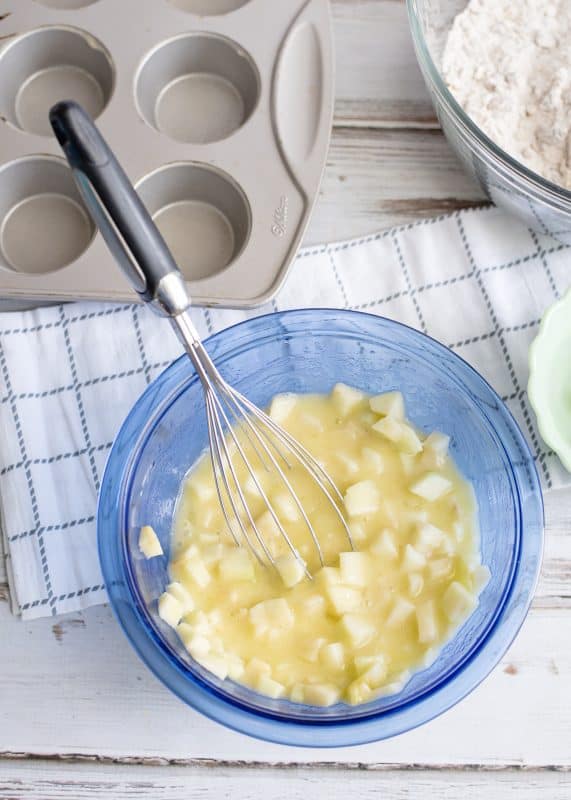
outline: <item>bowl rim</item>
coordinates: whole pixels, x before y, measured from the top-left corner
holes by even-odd
[[[429,77],[433,89],[442,103],[451,113],[469,138],[484,146],[492,160],[495,167],[501,171],[507,167],[534,193],[548,194],[547,199],[567,212],[571,211],[571,191],[560,186],[527,167],[494,142],[472,119],[464,110],[445,83],[439,69],[433,59],[424,35],[418,5],[419,0],[406,0],[409,23],[416,55],[425,78]]]
[[[368,313],[346,310],[313,308],[278,312],[251,318],[218,332],[206,340],[206,347],[228,342],[222,357],[227,357],[253,340],[253,332],[265,326],[272,328],[274,337],[279,335],[281,319],[300,320],[308,329],[309,323],[349,321],[357,316],[379,326],[379,338],[395,327],[403,330],[413,344],[415,339],[428,343],[433,355],[451,361],[487,395],[509,430],[517,455],[525,460],[525,469],[529,482],[526,509],[522,507],[521,480],[512,472],[511,479],[517,492],[519,535],[519,553],[510,583],[504,591],[501,604],[494,608],[494,617],[477,646],[441,682],[404,704],[363,717],[346,720],[291,720],[251,708],[218,691],[182,669],[167,650],[167,646],[141,618],[128,579],[117,580],[113,559],[118,558],[121,565],[122,533],[126,524],[125,483],[137,454],[133,446],[142,440],[138,418],[143,412],[148,427],[159,420],[161,412],[193,377],[193,370],[184,354],[154,380],[132,408],[113,444],[102,481],[97,514],[98,545],[100,561],[112,608],[125,634],[143,661],[160,680],[186,703],[210,718],[235,730],[267,741],[298,746],[333,747],[362,744],[390,737],[412,729],[438,716],[471,692],[497,664],[517,634],[526,616],[537,584],[543,548],[543,501],[536,468],[527,443],[508,409],[485,379],[458,355],[427,335],[399,322]],[[244,332],[244,340],[236,345],[232,342],[238,330]],[[526,516],[531,518],[531,531],[524,531]],[[129,604],[120,594],[129,586]],[[480,409],[494,430],[489,414]],[[165,394],[169,382],[174,384]]]

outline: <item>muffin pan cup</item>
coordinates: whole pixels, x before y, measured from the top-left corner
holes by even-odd
[[[136,300],[87,215],[43,116],[57,99],[75,99],[83,103],[113,147],[174,252],[196,304],[247,307],[266,301],[277,291],[296,252],[315,201],[327,153],[333,108],[332,38],[328,0],[291,0],[286,3],[270,3],[266,0],[217,0],[206,17],[202,0],[95,0],[8,0],[0,25],[0,149],[0,304],[53,302],[83,299],[122,301]]]

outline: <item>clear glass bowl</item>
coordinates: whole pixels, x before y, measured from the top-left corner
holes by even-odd
[[[571,243],[571,192],[543,178],[520,163],[495,144],[471,119],[462,109],[446,86],[441,74],[441,61],[448,33],[455,17],[468,5],[468,0],[406,0],[409,18],[416,55],[440,123],[449,142],[459,156],[468,172],[477,180],[492,202],[516,215],[527,225],[538,232],[552,235],[565,244]]]
[[[267,698],[228,680],[222,682],[193,662],[173,631],[158,618],[156,600],[165,587],[174,508],[181,481],[207,443],[201,386],[187,357],[180,358],[151,385],[134,407],[114,443],[103,480],[98,511],[99,552],[105,581],[116,615],[138,653],[155,674],[186,703],[225,725],[263,739],[289,744],[326,747],[358,744],[395,735],[427,721],[456,703],[479,683],[502,657],[523,621],[532,597],[541,560],[543,532],[543,507],[536,470],[524,438],[500,398],[473,369],[452,352],[426,336],[391,320],[351,311],[307,310],[278,313],[249,320],[209,338],[206,347],[226,379],[262,407],[278,392],[328,392],[338,380],[372,393],[400,388],[405,394],[409,416],[423,431],[442,430],[452,437],[452,453],[463,472],[473,484],[479,505],[482,558],[493,574],[476,610],[430,667],[416,674],[399,694],[354,707],[341,704],[328,708],[316,708]],[[151,523],[160,539],[166,555],[146,561],[138,549],[139,527]]]

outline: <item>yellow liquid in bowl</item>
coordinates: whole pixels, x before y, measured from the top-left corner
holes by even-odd
[[[191,656],[221,679],[229,678],[274,698],[282,697],[312,705],[330,705],[339,701],[356,704],[399,691],[413,672],[428,664],[476,606],[478,593],[488,577],[480,562],[475,499],[470,485],[460,474],[447,451],[447,437],[437,433],[426,437],[406,422],[401,394],[391,393],[373,398],[339,384],[330,395],[277,396],[270,407],[270,415],[312,453],[332,478],[344,496],[345,512],[355,549],[351,550],[346,531],[316,482],[296,463],[284,469],[319,537],[326,566],[322,567],[303,516],[275,470],[267,472],[256,460],[242,434],[238,434],[257,469],[253,480],[234,448],[234,465],[253,517],[279,568],[261,565],[247,547],[237,547],[226,525],[214,484],[210,459],[204,456],[187,476],[177,508],[170,567],[171,583],[159,600],[159,613],[167,623],[175,627]],[[293,556],[260,495],[261,485],[298,554]]]

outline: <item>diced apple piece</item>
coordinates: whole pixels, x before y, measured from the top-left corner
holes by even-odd
[[[311,595],[303,601],[302,606],[304,612],[310,615],[315,615],[324,611],[326,602],[324,597],[320,595]]]
[[[402,434],[402,427],[400,422],[391,417],[386,417],[376,422],[371,428],[389,441],[397,445]]]
[[[409,487],[412,493],[430,502],[434,502],[448,493],[452,487],[452,482],[440,474],[433,472],[428,472]]]
[[[166,592],[170,594],[178,600],[181,605],[183,616],[193,611],[195,606],[194,600],[191,594],[183,585],[178,582],[172,582],[166,587]]]
[[[438,637],[438,624],[433,600],[427,600],[416,607],[416,615],[418,630],[418,636],[420,644],[429,644],[435,641]]]
[[[176,629],[177,633],[183,643],[187,648],[188,643],[192,638],[195,634],[194,626],[186,622],[182,621],[178,624]]]
[[[316,663],[318,660],[320,650],[327,641],[324,637],[320,637],[308,639],[305,643],[303,643],[300,649],[300,654],[303,659],[309,663]]]
[[[356,670],[359,675],[361,675],[366,672],[369,668],[379,661],[386,663],[386,657],[382,654],[377,654],[375,655],[358,655],[354,657],[353,662]]]
[[[343,452],[337,452],[336,457],[337,461],[343,469],[345,479],[353,477],[359,473],[360,469],[359,462],[345,453]]]
[[[315,576],[315,580],[320,584],[325,587],[333,586],[341,584],[341,579],[340,570],[337,568],[327,566],[320,569]]]
[[[211,609],[206,615],[209,622],[212,627],[215,627],[221,624],[223,618],[220,609]]]
[[[298,401],[296,394],[286,393],[284,394],[276,395],[272,400],[269,411],[270,418],[280,425],[284,423],[290,415]]]
[[[361,454],[365,467],[377,475],[383,474],[384,469],[384,459],[380,452],[370,447],[363,447]]]
[[[436,431],[430,434],[425,440],[423,444],[422,466],[426,469],[435,470],[441,469],[446,462],[450,440],[450,437],[440,432]]]
[[[418,527],[415,543],[416,549],[424,555],[429,556],[442,545],[446,537],[445,533],[442,530],[430,523],[421,523]]]
[[[177,555],[176,560],[176,564],[181,564],[194,558],[199,555],[199,549],[195,543],[192,543],[187,546]]]
[[[436,559],[429,561],[427,569],[430,579],[434,582],[441,582],[451,577],[453,570],[453,563],[451,558],[443,558],[441,559]]]
[[[248,474],[243,483],[242,487],[245,495],[255,500],[257,499],[261,499],[262,495],[261,489],[264,490],[264,477],[260,472],[256,471],[254,472],[255,480],[252,474]]]
[[[207,636],[210,636],[212,632],[212,626],[205,612],[201,610],[193,612],[190,616],[190,623],[196,633]]]
[[[374,397],[370,398],[369,403],[371,410],[378,414],[391,417],[399,421],[404,420],[405,414],[405,407],[403,395],[398,390],[381,394]]]
[[[273,598],[259,603],[250,609],[250,618],[254,625],[260,625],[273,628],[279,628],[286,629],[292,626],[294,621],[294,615],[287,601],[283,598]]]
[[[210,574],[203,561],[197,558],[191,558],[184,563],[184,575],[201,588],[205,588],[210,582],[211,578]]]
[[[375,633],[376,629],[370,620],[360,614],[352,613],[347,613],[342,618],[341,623],[344,630],[354,647],[359,648],[365,645],[371,640]]]
[[[303,684],[296,683],[292,687],[290,691],[290,701],[297,703],[303,703],[305,694],[305,688]]]
[[[346,509],[349,516],[362,516],[374,513],[379,510],[381,499],[379,489],[373,480],[364,480],[349,487],[345,495],[344,500]]]
[[[365,586],[368,581],[368,576],[370,565],[369,554],[355,551],[349,552],[342,552],[339,557],[340,572],[342,583],[354,586]]]
[[[304,427],[313,433],[318,433],[323,432],[324,428],[324,424],[320,418],[314,414],[304,412],[300,417],[300,421]]]
[[[205,504],[209,501],[214,500],[216,496],[216,491],[211,472],[208,477],[200,479],[194,478],[189,485],[190,485],[197,500],[199,500],[201,505]]]
[[[358,678],[351,683],[347,688],[346,695],[348,702],[352,705],[359,705],[366,702],[372,698],[372,692],[371,688],[364,679]]]
[[[473,591],[479,594],[489,582],[491,578],[491,574],[489,568],[484,565],[479,565],[473,569],[471,574],[472,580]]]
[[[388,668],[384,658],[381,657],[376,659],[360,677],[373,689],[376,689],[383,685],[386,680],[388,672]]]
[[[202,549],[201,556],[204,563],[207,567],[217,565],[225,555],[226,551],[224,546],[219,540],[217,543],[208,545]]]
[[[263,675],[270,676],[271,674],[271,668],[268,663],[256,657],[254,657],[248,661],[245,669],[245,673],[247,680],[255,685]]]
[[[356,611],[361,606],[362,600],[362,595],[359,589],[340,585],[338,586],[330,586],[327,590],[327,594],[334,611],[340,616],[348,612]]]
[[[224,656],[209,654],[196,659],[203,667],[212,673],[221,680],[224,680],[228,675],[228,659]]]
[[[405,547],[403,562],[403,567],[407,572],[418,571],[423,569],[426,564],[426,557],[411,545],[407,544]]]
[[[285,692],[285,687],[280,683],[274,680],[267,675],[261,675],[256,685],[256,689],[262,694],[274,699],[278,699],[284,696]]]
[[[235,681],[239,681],[244,674],[245,670],[244,662],[240,657],[235,654],[227,654],[228,670],[228,677]]]
[[[346,417],[358,407],[365,399],[366,395],[359,390],[339,382],[334,387],[331,393],[331,396],[336,409],[341,417]]]
[[[394,695],[401,691],[406,684],[410,680],[411,674],[409,671],[405,671],[394,677],[394,678],[391,682],[384,685],[379,689],[375,691],[374,696],[376,698]]]
[[[367,532],[365,527],[362,522],[355,520],[351,520],[348,524],[349,529],[353,543],[358,544],[364,541],[367,537]]]
[[[306,684],[303,689],[303,702],[309,705],[320,706],[328,706],[332,705],[338,701],[340,696],[340,691],[336,686],[329,684]]]
[[[303,561],[292,553],[288,553],[276,559],[275,564],[285,586],[290,588],[299,583],[305,576],[305,566]]]
[[[282,535],[278,525],[269,511],[266,511],[255,520],[257,529],[262,537],[266,542],[270,543],[274,540],[281,539]]]
[[[301,513],[292,495],[284,492],[276,494],[272,499],[272,503],[277,514],[281,521],[295,522],[301,519]]]
[[[345,652],[343,644],[339,642],[325,644],[320,650],[319,659],[323,665],[331,669],[340,671],[344,669],[345,663]]]
[[[402,597],[396,597],[393,607],[387,619],[387,625],[390,627],[398,627],[407,621],[415,612],[415,606],[409,601]]]
[[[454,581],[449,586],[443,596],[443,609],[450,622],[457,623],[466,617],[477,606],[477,598],[466,589],[461,583]]]
[[[369,410],[365,410],[359,417],[360,422],[367,427],[371,427],[378,420],[378,416],[373,413],[373,412]]]
[[[422,451],[423,447],[422,443],[417,434],[411,426],[402,423],[401,428],[401,434],[397,445],[399,449],[404,453],[412,455],[416,455]]]
[[[464,524],[460,521],[455,521],[452,526],[452,530],[454,538],[456,542],[463,542],[465,535],[465,528]]]
[[[152,527],[148,525],[141,527],[139,538],[139,547],[145,558],[149,559],[163,555],[163,550],[157,535]]]
[[[388,416],[373,425],[372,429],[394,444],[401,452],[416,455],[422,451],[422,443],[416,433],[411,427]]]
[[[255,578],[255,572],[253,560],[249,552],[245,548],[237,547],[227,552],[219,563],[219,572],[222,579],[227,582],[240,581],[253,581]]]
[[[158,612],[161,619],[172,628],[176,628],[182,617],[183,613],[183,608],[178,599],[168,592],[164,592],[159,598],[158,603]]]
[[[415,598],[420,595],[424,587],[424,581],[423,576],[417,573],[411,572],[408,576],[409,593],[411,597]]]
[[[370,547],[370,551],[376,556],[389,560],[396,559],[398,555],[398,548],[394,533],[388,529],[384,529]]]
[[[210,641],[205,636],[195,635],[186,641],[183,641],[187,650],[197,661],[203,658],[210,653],[211,647]]]

